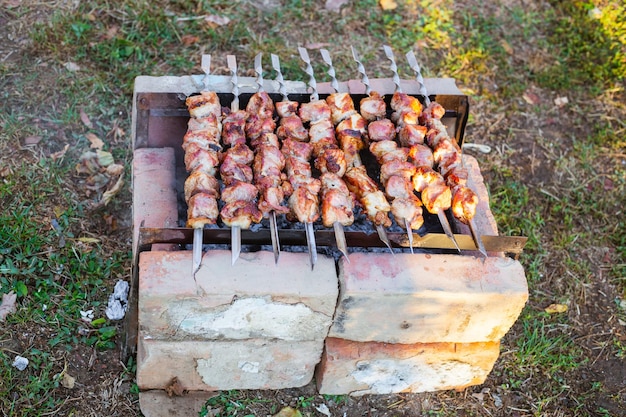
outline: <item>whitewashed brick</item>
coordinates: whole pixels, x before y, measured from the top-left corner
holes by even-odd
[[[287,341],[275,339],[218,340],[170,341],[149,339],[144,333],[140,333],[138,353],[137,384],[141,390],[156,389],[165,389],[172,378],[177,377],[183,388],[192,391],[206,391],[240,389],[280,389],[304,386],[312,380],[315,366],[320,360],[323,342],[319,341]]]
[[[418,254],[376,254],[351,253],[350,262],[340,261],[340,295],[334,322],[328,336],[355,341],[375,341],[391,343],[432,343],[447,342],[468,343],[500,340],[516,320],[528,298],[528,290],[523,268],[519,262],[508,258],[489,257],[484,263],[479,259],[466,256]]]
[[[161,252],[145,252],[140,255],[139,286],[139,328],[154,339],[185,340],[269,338],[293,341],[317,341],[321,343],[326,336],[334,313],[338,291],[338,286],[334,261],[330,258],[320,257],[314,271],[307,267],[308,255],[303,253],[282,253],[279,264],[275,266],[273,252],[262,251],[251,253],[242,253],[235,265],[231,265],[231,252],[222,250],[211,250],[204,254],[202,265],[194,280],[191,274],[191,251]]]
[[[318,390],[321,394],[359,396],[369,394],[414,393],[453,389],[461,390],[469,386],[483,384],[499,355],[499,342],[462,344],[456,343],[408,344],[391,344],[375,342],[356,342],[340,339],[328,338],[322,360],[315,373]]]

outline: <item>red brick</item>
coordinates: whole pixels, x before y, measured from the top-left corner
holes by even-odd
[[[176,227],[178,216],[175,174],[174,148],[139,148],[134,151],[133,164],[133,252],[136,248],[139,229],[143,222],[144,227]],[[163,244],[161,245],[153,245],[153,250],[172,250],[175,246]]]

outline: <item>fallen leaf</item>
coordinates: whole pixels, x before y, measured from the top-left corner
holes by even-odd
[[[119,26],[115,25],[113,25],[107,29],[106,33],[104,36],[105,39],[110,40],[116,37],[119,30]]]
[[[96,238],[85,237],[81,237],[77,240],[86,243],[99,243],[100,241],[100,239]]]
[[[230,18],[226,17],[227,16],[211,15],[207,15],[204,19],[207,24],[211,27],[222,26],[226,25],[230,22]]]
[[[282,409],[275,415],[272,417],[302,417],[302,414],[297,410],[290,407],[285,407]]]
[[[16,303],[17,295],[12,291],[7,294],[2,294],[2,301],[0,304],[0,321],[4,321],[5,318],[10,314],[15,312],[16,308],[15,303]]]
[[[7,177],[13,174],[13,171],[11,167],[7,165],[6,166],[0,167],[0,177]]]
[[[90,148],[91,148],[99,150],[103,149],[104,143],[98,136],[93,133],[90,132],[84,135],[89,140],[90,144]]]
[[[176,396],[180,396],[184,395],[185,391],[184,387],[182,386],[177,377],[173,377],[165,388],[165,390],[169,397]]]
[[[394,0],[380,0],[380,5],[383,10],[392,10],[396,9],[398,5],[397,4]]]
[[[120,164],[112,163],[114,164],[109,165],[106,170],[107,174],[111,176],[115,176],[115,177],[123,174],[124,170],[124,166]]]
[[[545,312],[549,314],[560,313],[566,312],[568,309],[567,305],[559,304],[552,304],[550,305],[544,309]]]
[[[98,156],[95,152],[87,151],[80,156],[79,162],[76,166],[76,170],[78,174],[92,174],[100,171],[101,167],[98,162]]]
[[[72,62],[68,62],[64,64],[64,65],[67,70],[72,72],[76,72],[80,70],[80,66],[77,64]]]
[[[68,389],[73,389],[75,385],[75,378],[70,375],[66,372],[62,375],[61,385],[64,387]]]
[[[35,145],[39,143],[42,139],[42,136],[34,135],[33,135],[26,137],[24,140],[24,145],[28,145],[27,146],[31,145]]]
[[[111,153],[110,152],[102,151],[98,149],[96,152],[97,156],[97,161],[102,167],[106,167],[114,163],[114,159]]]
[[[81,108],[79,113],[81,121],[82,121],[85,126],[91,129],[92,127],[93,129],[93,125],[90,120],[83,108]]]
[[[510,44],[505,40],[501,40],[501,45],[507,54],[512,55],[514,51]]]
[[[69,144],[66,144],[62,150],[51,154],[50,157],[50,158],[54,161],[61,159],[66,153],[69,148]]]
[[[120,176],[117,181],[115,185],[110,189],[105,192],[104,193],[102,197],[101,201],[104,205],[108,205],[115,195],[117,195],[120,190],[121,190],[124,183],[123,177],[121,176]]]
[[[528,90],[523,93],[523,97],[524,99],[528,104],[535,105],[539,104],[541,102],[541,98],[535,93],[531,91]]]
[[[183,44],[183,45],[188,46],[192,45],[196,43],[200,40],[199,36],[191,35],[187,34],[182,36],[181,40]]]
[[[349,3],[349,0],[327,0],[325,3],[325,9],[330,11],[334,11],[338,12],[345,4]]]
[[[323,403],[318,406],[314,406],[315,409],[320,413],[328,417],[331,417],[331,414],[329,408]]]
[[[565,106],[569,101],[567,97],[563,96],[564,97],[558,97],[554,99],[554,102],[556,106],[561,107]]]

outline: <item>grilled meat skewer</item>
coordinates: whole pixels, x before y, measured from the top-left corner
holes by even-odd
[[[282,143],[281,151],[285,157],[285,164],[288,181],[289,206],[291,210],[287,217],[293,217],[305,225],[306,236],[311,266],[312,270],[317,262],[317,247],[314,234],[313,223],[319,219],[319,193],[321,186],[320,180],[313,178],[310,162],[313,148],[309,141],[309,133],[304,125],[300,114],[302,110],[298,102],[290,101],[287,95],[278,56],[272,55],[272,65],[277,74],[277,79],[283,100],[275,105],[280,119],[280,125],[277,130],[277,134]],[[312,83],[316,82],[313,78]]]
[[[246,144],[246,124],[250,117],[250,113],[239,109],[239,95],[236,58],[232,55],[227,55],[227,63],[232,75],[233,93],[234,97],[231,106],[231,112],[224,120],[224,127],[222,133],[223,143],[231,146],[227,150],[220,166],[220,174],[225,187],[222,193],[233,197],[226,199],[222,198],[225,204],[220,211],[220,216],[225,225],[231,227],[231,258],[233,266],[238,258],[241,251],[241,228],[248,229],[252,223],[260,223],[263,214],[258,210],[256,202],[259,190],[252,184],[253,176],[251,165],[255,155]]]
[[[393,72],[393,78],[396,88],[390,104],[393,110],[392,119],[397,125],[401,129],[408,125],[417,125],[422,108],[421,102],[416,98],[402,92],[393,50],[388,46],[384,44],[383,48],[386,55],[390,62],[390,67]],[[445,198],[446,192],[433,183],[433,189],[429,190],[424,189],[421,194],[422,202],[429,212],[437,215],[445,233],[452,241],[460,254],[460,249],[452,231],[449,223],[444,211],[448,209]]]
[[[467,172],[463,167],[463,163],[461,155],[461,150],[457,143],[450,138],[441,120],[445,113],[445,109],[435,101],[431,103],[415,54],[411,51],[405,55],[410,66],[415,73],[417,81],[420,87],[420,92],[424,97],[427,108],[423,110],[421,117],[423,124],[428,128],[427,141],[433,150],[433,159],[451,190],[452,196],[451,201],[452,212],[455,217],[462,222],[468,224],[473,238],[484,260],[488,256],[473,220],[478,202],[478,197],[472,190],[465,186],[467,178]]]
[[[247,127],[247,131],[253,131],[255,136],[251,138],[251,144],[255,153],[253,168],[255,183],[259,190],[260,195],[258,207],[264,217],[269,217],[270,233],[275,261],[277,264],[280,254],[280,246],[276,220],[276,213],[285,213],[289,211],[282,203],[284,199],[281,176],[285,165],[285,160],[280,150],[277,138],[274,133],[275,125],[273,118],[274,105],[270,97],[264,91],[262,73],[262,54],[258,53],[255,58],[255,71],[257,75],[256,81],[258,86],[258,92],[253,95],[248,105],[247,111],[258,116],[258,118],[253,118],[251,122]]]
[[[423,223],[421,203],[411,189],[410,178],[413,168],[407,161],[409,151],[398,146],[394,140],[396,136],[396,126],[392,121],[386,118],[386,104],[379,94],[371,91],[365,70],[358,58],[356,51],[352,48],[353,57],[358,64],[358,69],[362,76],[362,81],[370,95],[360,102],[361,113],[365,107],[364,117],[368,119],[367,134],[370,142],[369,149],[381,166],[380,181],[391,204],[391,211],[399,224],[403,223],[406,230],[410,249],[413,254],[413,230],[419,229]],[[407,176],[407,166],[409,171]]]
[[[185,200],[188,205],[188,215],[187,226],[194,228],[192,258],[192,274],[193,278],[201,266],[203,239],[203,229],[206,224],[216,224],[219,212],[217,200],[219,196],[219,183],[215,177],[217,165],[219,161],[221,126],[221,108],[218,96],[215,92],[202,91],[200,95],[191,96],[186,99],[186,104],[190,114],[187,131],[184,137],[182,146],[185,152],[184,162],[187,170],[190,174],[185,183],[184,188]],[[207,77],[210,72],[210,55],[202,55],[202,68]]]

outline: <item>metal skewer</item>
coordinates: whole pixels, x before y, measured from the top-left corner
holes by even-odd
[[[192,275],[195,281],[196,274],[200,268],[201,264],[202,257],[203,237],[203,227],[194,228],[193,240],[192,259]],[[204,90],[208,90],[208,78],[210,74],[211,55],[206,54],[201,56],[201,67],[205,75],[203,79]]]
[[[317,261],[317,248],[314,230],[312,222],[305,222],[305,228],[307,244],[312,271]],[[307,50],[299,46],[298,50],[302,60],[307,64],[305,71],[310,77],[309,82],[309,86],[314,90],[311,96],[311,100],[318,100],[319,96],[317,92],[317,88]],[[274,70],[277,72],[277,80],[280,87],[280,91],[283,96],[284,100],[288,100],[288,98],[278,56],[272,54],[272,61]]]
[[[413,51],[409,51],[406,55],[407,60],[411,68],[415,73],[420,93],[424,96],[425,102],[427,106],[431,103],[419,65]],[[489,257],[482,242],[482,238],[478,232],[473,217],[468,223],[473,239],[483,258]]]
[[[227,63],[228,67],[231,72],[231,76],[232,92],[234,96],[231,106],[232,111],[239,111],[239,93],[236,56],[232,55],[227,55]],[[233,266],[241,253],[241,226],[231,226],[231,260]]]
[[[366,94],[370,95],[371,91],[371,87],[364,66],[361,61],[355,48],[351,46],[351,49],[354,61],[357,63],[357,68],[361,76],[361,81],[364,85]],[[414,243],[413,237],[413,233],[409,223],[407,219],[404,219],[405,226],[409,243],[411,253],[414,253],[413,247]],[[391,246],[388,237],[384,228],[381,225],[377,226],[377,231],[382,241],[391,249]],[[399,77],[397,85],[396,83],[396,88],[400,88],[399,83]],[[393,73],[397,75],[397,70]]]
[[[269,214],[270,232],[271,240],[275,261],[277,265],[280,254],[280,244],[277,226],[276,215],[275,211],[272,210]],[[254,67],[256,74],[256,82],[258,86],[258,91],[263,91],[264,88],[263,83],[262,70],[263,72],[262,63],[262,53],[258,53],[255,57],[254,63]]]
[[[339,250],[348,262],[349,262],[347,246],[343,225],[336,221],[333,225],[336,243]],[[329,68],[328,73],[331,77],[331,85],[333,89],[337,92],[341,92],[339,88],[339,84],[336,78],[335,70],[329,52],[325,49],[321,49],[322,58]],[[391,244],[385,243],[389,246]],[[389,242],[388,238],[386,242]]]

